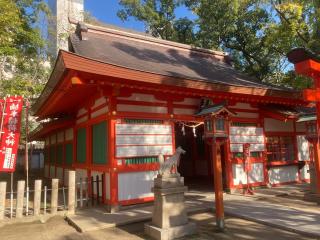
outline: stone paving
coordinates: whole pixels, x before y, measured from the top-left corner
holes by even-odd
[[[21,224],[8,225],[4,227],[0,228],[1,240],[23,240],[27,239],[38,240],[132,240],[151,239],[144,235],[143,230],[144,222],[141,222],[118,227],[113,227],[84,233],[80,233],[66,223],[62,217],[55,217],[42,224],[38,222]],[[244,240],[260,239],[264,240],[287,240],[291,239],[308,240],[315,239],[278,229],[271,228],[271,227],[242,219],[231,217],[227,217],[226,220],[227,228],[225,232],[220,232],[216,231],[214,214],[210,213],[199,213],[190,216],[190,219],[196,223],[198,227],[198,233],[194,235],[180,239],[181,240],[212,240],[216,239],[227,240],[231,240],[235,239]]]
[[[192,236],[183,239],[286,239],[320,239],[320,210],[318,205],[298,200],[290,201],[286,201],[286,198],[277,198],[279,188],[274,193],[270,189],[266,189],[267,194],[260,190],[253,196],[234,195],[224,194],[225,202],[226,222],[227,228],[224,233],[216,232],[213,210],[214,204],[214,198],[213,193],[190,191],[186,195],[188,210],[193,209],[189,213],[190,219],[198,224],[199,234]],[[55,217],[44,224],[36,223],[29,223],[8,225],[0,228],[1,235],[0,239],[11,240],[21,239],[58,240],[62,239],[71,240],[77,239],[94,240],[106,239],[110,240],[117,239],[148,239],[143,233],[143,224],[151,219],[152,206],[129,208],[120,212],[115,215],[107,214],[104,209],[91,209],[79,211],[74,217],[77,223],[81,223],[83,228],[89,230],[82,235],[66,223],[61,217]],[[207,213],[199,213],[199,211],[207,211]],[[293,191],[297,191],[293,187]]]
[[[268,193],[271,197],[267,198],[262,193],[258,193],[252,197],[249,196],[224,194],[225,211],[226,215],[253,221],[281,229],[286,230],[313,237],[320,237],[320,208],[316,205],[309,205],[302,201],[289,202],[281,199],[274,204],[275,195]],[[115,214],[109,214],[100,209],[91,209],[78,211],[77,215],[69,217],[70,221],[80,230],[84,232],[108,228],[116,226],[120,226],[141,221],[150,221],[152,214],[152,206],[142,206],[121,211]],[[191,191],[186,194],[186,203],[189,213],[214,211],[214,197],[213,193],[207,192],[201,192]]]

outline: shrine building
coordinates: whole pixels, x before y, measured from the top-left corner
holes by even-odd
[[[224,131],[225,140],[218,151],[221,156],[223,187],[228,192],[244,188],[247,183],[247,177],[244,167],[244,144],[249,144],[250,168],[248,179],[252,186],[271,186],[309,181],[309,164],[312,159],[312,147],[306,139],[306,122],[297,121],[308,104],[303,100],[301,92],[261,83],[250,77],[235,70],[229,56],[223,52],[209,50],[155,38],[146,34],[122,29],[111,26],[99,27],[83,23],[77,23],[76,30],[69,38],[69,51],[60,50],[51,75],[41,95],[32,108],[34,115],[44,122],[33,134],[32,139],[45,141],[45,178],[59,178],[61,183],[67,183],[67,171],[71,169],[75,170],[77,179],[104,174],[104,185],[100,192],[103,202],[110,206],[121,206],[153,201],[152,184],[159,168],[158,155],[162,154],[166,157],[171,156],[179,145],[187,152],[181,157],[179,171],[185,179],[186,184],[196,188],[204,184],[213,188],[213,154],[211,146],[204,133],[212,128]],[[217,114],[221,111],[230,113],[225,121],[217,121],[215,126],[204,125],[205,116]]]

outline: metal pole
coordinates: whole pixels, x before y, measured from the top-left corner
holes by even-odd
[[[1,117],[0,132],[0,141],[2,136],[3,130],[3,124],[5,112],[6,106],[6,96],[4,99],[4,103],[2,105],[2,113]]]
[[[28,122],[29,106],[29,102],[27,98],[26,100],[26,110],[25,129],[25,155],[26,171],[26,181],[27,191],[29,188],[29,167],[28,150]],[[27,211],[28,213],[28,208]]]
[[[94,179],[92,175],[91,177],[91,199],[92,207],[94,204]]]
[[[63,185],[62,189],[63,197],[63,209],[65,210],[66,209],[66,205],[65,192],[65,188]]]
[[[11,188],[10,193],[10,218],[14,217],[13,216],[13,172],[11,172],[11,183],[10,190]]]

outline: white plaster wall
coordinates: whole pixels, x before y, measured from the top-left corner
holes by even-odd
[[[309,170],[309,166],[310,165],[306,164],[300,169],[300,175],[302,180],[309,180],[310,178],[310,173],[308,172]]]
[[[154,95],[148,94],[134,93],[129,97],[118,97],[117,99],[127,100],[136,101],[153,102],[157,102],[164,103],[167,101],[162,101],[155,98]]]
[[[90,108],[93,109],[103,104],[107,103],[107,98],[105,97],[101,97],[97,99],[96,99],[93,106]]]
[[[56,178],[60,179],[59,180],[59,183],[63,183],[63,168],[59,167],[57,167],[56,172]]]
[[[259,118],[259,114],[258,113],[244,112],[236,112],[236,117],[243,118]]]
[[[153,181],[157,174],[157,171],[146,171],[145,172],[141,172],[119,173],[118,176],[118,198],[120,201],[123,200],[137,199],[147,197],[153,197],[153,192],[152,194],[151,189],[153,186]]]
[[[77,116],[80,116],[87,113],[87,110],[84,108],[82,108],[78,110]]]
[[[298,180],[298,167],[296,166],[282,166],[280,167],[273,167],[269,169],[268,174],[269,178],[269,182],[272,184],[277,184],[282,183],[293,182]]]
[[[184,100],[182,101],[175,101],[172,103],[177,104],[181,104],[188,105],[199,106],[200,104],[200,99],[196,98],[184,98]]]
[[[282,132],[292,132],[294,131],[293,122],[292,120],[289,120],[285,122],[274,119],[269,118],[265,118],[264,121],[264,125],[266,133],[267,132],[271,132],[275,131]]]
[[[65,135],[66,141],[73,140],[73,128],[70,128],[65,131]]]
[[[91,118],[94,118],[102,115],[107,113],[108,111],[108,106],[106,106],[98,110],[91,113]]]
[[[59,132],[57,135],[57,141],[58,143],[62,143],[64,140],[64,132]]]
[[[79,124],[84,122],[88,120],[88,116],[87,115],[81,118],[76,121],[76,124]]]
[[[233,183],[234,185],[247,184],[247,176],[245,170],[244,172],[243,164],[234,164],[232,165],[233,177]],[[252,165],[252,169],[249,173],[249,183],[259,183],[264,182],[264,178],[263,165],[262,163],[253,163]]]
[[[173,110],[173,114],[182,115],[192,115],[196,114],[197,110],[195,109],[179,108],[174,108]]]
[[[117,111],[132,112],[140,112],[153,113],[157,113],[166,114],[167,112],[167,107],[155,106],[149,106],[131,105],[121,104],[117,104]]]
[[[50,166],[50,178],[55,178],[55,166]]]
[[[233,108],[244,109],[257,110],[257,108],[252,107],[250,104],[246,103],[237,102],[234,106],[230,106]]]

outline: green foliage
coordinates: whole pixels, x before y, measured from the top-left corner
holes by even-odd
[[[127,20],[131,17],[143,22],[154,36],[174,41],[191,44],[201,47],[221,50],[229,52],[234,61],[235,67],[239,70],[256,77],[258,81],[266,82],[288,87],[301,88],[310,85],[310,80],[296,76],[289,69],[289,64],[286,58],[286,53],[294,47],[307,47],[320,55],[320,1],[306,0],[275,0],[271,1],[261,0],[186,0],[182,1],[166,0],[123,0],[119,2],[123,8],[117,14],[123,20]],[[182,4],[189,8],[198,18],[193,21],[187,18],[177,19],[174,11]]]
[[[44,1],[40,0],[0,0],[0,26],[2,30],[0,37],[0,96],[3,97],[8,94],[15,95],[23,95],[29,98],[33,98],[37,97],[42,89],[50,71],[50,67],[46,63],[47,55],[46,46],[46,42],[42,36],[39,21],[45,15],[50,13]]]
[[[182,1],[176,0],[142,0],[144,1],[136,0],[120,0],[120,4],[124,7],[118,12],[118,16],[123,20],[127,20],[131,17],[133,17],[137,20],[144,22],[146,26],[148,32],[155,37],[160,37],[163,39],[175,41],[183,43],[187,43],[191,44],[194,40],[194,34],[193,30],[194,26],[194,22],[186,18],[181,18],[177,19],[175,13],[176,8],[181,5]]]
[[[39,21],[50,13],[44,0],[0,0],[0,26],[1,30],[0,39],[0,98],[10,95],[21,95],[30,100],[31,102],[38,97],[43,88],[45,83],[48,79],[50,71],[50,65],[48,61],[47,49],[46,47],[47,43],[40,33],[44,23]],[[24,144],[25,140],[26,127],[25,120],[25,107],[22,112],[21,135],[20,144]],[[30,132],[36,125],[35,120],[29,119],[28,127]]]

